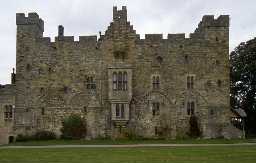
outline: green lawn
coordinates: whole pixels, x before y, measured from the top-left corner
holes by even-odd
[[[72,148],[50,149],[0,149],[0,163],[170,163],[237,163],[256,163],[256,146],[245,146],[223,147],[219,147],[215,146],[213,147],[187,147],[157,148]]]
[[[170,140],[112,140],[108,139],[104,140],[89,140],[91,141],[85,140],[64,140],[60,139],[60,140],[38,141],[18,142],[10,144],[11,145],[23,145],[27,146],[34,145],[66,145],[75,144],[73,145],[80,144],[84,145],[86,144],[90,144],[90,145],[94,144],[98,145],[96,144],[224,144],[243,143],[249,143],[253,142],[256,143],[256,140],[251,139],[234,139],[230,140],[224,139],[190,139]]]

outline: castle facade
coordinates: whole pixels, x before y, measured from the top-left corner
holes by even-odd
[[[185,34],[169,34],[165,40],[162,34],[146,34],[145,39],[141,39],[127,18],[127,10],[124,6],[120,11],[114,6],[113,11],[113,19],[104,34],[100,34],[99,38],[95,36],[80,36],[78,41],[74,41],[74,36],[64,36],[64,26],[59,26],[58,35],[52,43],[48,37],[43,37],[44,27],[44,21],[35,13],[29,13],[27,17],[22,12],[16,15],[17,32],[16,71],[13,75],[13,84],[8,87],[12,93],[6,95],[10,100],[2,100],[2,111],[6,105],[13,108],[14,115],[13,134],[25,133],[29,134],[41,130],[48,130],[60,134],[61,123],[64,118],[72,114],[78,114],[85,118],[87,123],[87,138],[107,137],[118,138],[129,134],[147,138],[157,138],[161,137],[170,138],[184,137],[188,134],[190,126],[189,119],[193,116],[197,117],[199,128],[204,138],[228,137],[232,136],[235,129],[230,122],[232,115],[230,108],[230,85],[229,44],[229,16],[221,15],[216,19],[211,15],[204,16],[197,29],[191,34],[189,38],[185,38]]]

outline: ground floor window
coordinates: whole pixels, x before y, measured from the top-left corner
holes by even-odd
[[[123,119],[125,116],[124,111],[125,113],[125,104],[122,104],[118,103],[116,104],[115,104],[116,118]]]

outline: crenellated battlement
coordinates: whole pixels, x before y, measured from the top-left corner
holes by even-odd
[[[229,15],[221,15],[216,19],[215,20],[214,15],[204,15],[202,19],[198,25],[198,27],[195,31],[195,33],[197,33],[203,31],[204,29],[208,29],[212,27],[229,27]]]
[[[26,17],[24,13],[17,13],[16,16],[16,25],[36,25],[41,29],[39,30],[44,31],[44,22],[40,17],[39,19],[39,15],[36,13],[29,13],[27,17]]]
[[[89,43],[92,44],[90,43],[95,44],[97,43],[97,36],[95,35],[91,36],[79,36],[79,42],[84,43]]]
[[[201,22],[199,23],[198,27],[229,27],[229,16],[227,15],[221,15],[216,19],[214,19],[214,15],[204,15]]]
[[[145,40],[152,41],[150,42],[154,41],[152,42],[156,41],[159,41],[163,39],[163,34],[145,34]]]
[[[169,39],[167,40],[171,40],[175,41],[180,40],[184,40],[185,38],[185,33],[179,33],[177,34],[168,34],[167,38]]]

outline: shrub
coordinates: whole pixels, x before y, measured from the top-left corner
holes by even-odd
[[[85,119],[83,119],[80,115],[74,114],[73,114],[63,120],[62,124],[62,128],[61,130],[62,134],[62,138],[67,139],[80,139],[85,137],[86,135],[86,123]]]
[[[36,140],[49,140],[56,139],[56,136],[54,132],[50,131],[39,131],[37,132],[36,132],[34,136]]]
[[[19,142],[23,142],[33,140],[35,139],[33,135],[28,136],[30,135],[26,135],[18,134],[16,138],[16,141]]]

